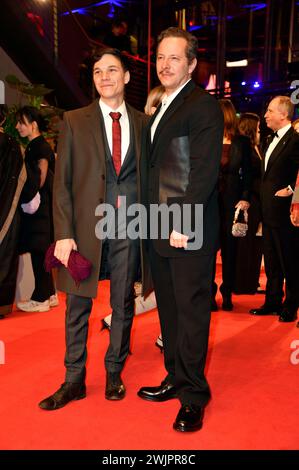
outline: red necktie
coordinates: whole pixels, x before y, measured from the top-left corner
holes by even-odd
[[[112,125],[112,158],[115,169],[117,176],[119,175],[121,167],[121,128],[119,120],[121,116],[121,113],[117,112],[110,112],[109,114],[113,120]]]

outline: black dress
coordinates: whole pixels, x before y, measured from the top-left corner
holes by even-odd
[[[36,175],[40,173],[38,165],[39,160],[44,159],[48,160],[48,169],[46,179],[43,187],[38,189],[40,194],[41,200],[38,210],[33,214],[21,213],[21,221],[20,254],[30,252],[35,280],[35,289],[31,297],[32,300],[42,302],[46,300],[55,293],[55,290],[51,273],[46,273],[44,269],[44,259],[46,251],[53,240],[52,192],[55,163],[54,153],[44,137],[40,135],[28,143],[25,153],[25,162],[28,175],[28,179],[22,195],[23,200],[28,201],[30,192],[31,192],[32,199],[36,193]]]
[[[261,160],[258,154],[254,148],[252,148],[251,163],[252,165],[253,179],[250,203],[250,207],[248,211],[248,231],[245,237],[237,239],[236,271],[235,276],[234,293],[239,294],[255,294],[259,285],[259,281],[262,253],[262,237],[256,235],[261,218],[260,195],[261,173]]]
[[[40,193],[41,201],[39,208],[34,214],[30,214],[22,213],[21,228],[20,253],[31,252],[45,252],[53,240],[52,196],[54,171],[55,167],[55,159],[54,154],[50,146],[46,141],[43,136],[38,136],[27,145],[25,153],[25,162],[28,174],[28,178],[21,197],[22,202],[32,199],[36,193],[36,174],[41,174],[38,165],[39,160],[44,159],[48,160],[48,170],[46,179],[43,187],[38,189]]]
[[[241,200],[249,201],[251,186],[251,163],[250,159],[251,149],[249,138],[237,134],[233,139],[231,144],[224,144],[223,149],[218,183],[219,197],[218,196],[220,219],[220,244],[222,263],[222,282],[220,290],[224,298],[229,298],[234,288],[236,255],[236,239],[231,232],[235,209],[235,205]],[[217,290],[217,285],[214,280],[212,290],[215,297]],[[214,278],[216,270],[216,261],[215,259]]]

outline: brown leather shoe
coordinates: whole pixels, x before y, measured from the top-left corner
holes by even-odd
[[[107,372],[106,376],[106,380],[105,397],[108,400],[120,400],[124,398],[126,393],[126,390],[119,373],[115,372],[111,373],[112,372]]]
[[[82,399],[86,397],[86,387],[84,383],[76,383],[66,382],[61,385],[60,390],[58,390],[52,395],[43,400],[39,403],[39,407],[44,410],[52,411],[63,407],[73,400],[78,400]]]
[[[191,432],[199,430],[202,427],[204,410],[202,407],[195,405],[183,405],[180,410],[172,427],[177,431],[184,432]]]

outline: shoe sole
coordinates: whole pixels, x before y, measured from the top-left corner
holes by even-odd
[[[19,307],[18,308],[19,311],[23,311],[28,313],[33,312],[46,312],[50,310],[50,307],[45,308],[33,309],[27,309],[29,310]]]
[[[194,432],[200,430],[202,427],[202,423],[201,423],[198,425],[191,428],[186,428],[186,427],[182,425],[178,425],[175,423],[173,424],[173,428],[175,431],[182,432]]]
[[[56,408],[44,408],[40,406],[40,404],[38,405],[41,410],[46,411],[54,411],[60,409],[64,407],[69,403],[72,401],[77,401],[86,398],[86,393],[84,392],[83,394],[75,398],[74,398],[64,405],[55,407]]]
[[[107,397],[105,394],[105,399],[109,401],[119,401],[125,398],[125,394],[121,397]]]
[[[147,400],[145,401],[158,402],[162,402],[177,398],[178,398],[177,395],[169,396],[165,398],[164,397],[162,398],[156,399],[158,398],[154,397],[145,396],[141,394],[140,395],[138,391],[137,394],[141,399]]]

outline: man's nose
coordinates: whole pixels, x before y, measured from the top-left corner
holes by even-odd
[[[162,65],[162,69],[166,69],[169,68],[170,62],[168,61],[170,60],[166,58],[162,60],[162,64],[160,65]]]
[[[109,79],[110,73],[108,71],[105,71],[101,72],[101,78],[102,80],[106,80]]]

